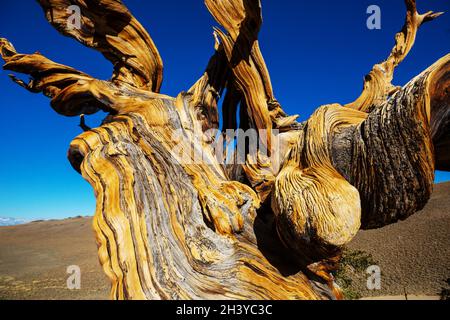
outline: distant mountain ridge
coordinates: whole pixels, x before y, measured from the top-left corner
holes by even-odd
[[[10,226],[23,224],[29,222],[29,221],[22,219],[6,217],[0,217],[0,226]]]

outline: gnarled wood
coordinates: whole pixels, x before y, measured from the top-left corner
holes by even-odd
[[[365,78],[363,91],[357,100],[344,106],[367,112],[384,103],[390,95],[400,89],[392,84],[395,69],[407,56],[414,44],[419,27],[426,22],[431,21],[440,16],[443,12],[435,13],[431,11],[424,14],[418,14],[415,0],[404,0],[407,8],[407,13],[404,26],[400,32],[395,35],[395,44],[388,58],[379,64],[376,64],[371,71]]]
[[[81,116],[80,125],[84,132],[71,142],[68,158],[71,163],[94,188],[97,200],[94,222],[101,264],[112,283],[111,297],[117,299],[329,299],[342,298],[330,272],[337,266],[342,246],[349,242],[360,228],[379,227],[407,217],[425,205],[431,192],[434,168],[449,169],[449,55],[441,59],[404,87],[391,91],[392,70],[401,62],[412,47],[418,27],[439,14],[417,14],[414,0],[407,0],[407,17],[404,30],[396,36],[396,45],[388,59],[374,68],[367,80],[362,97],[347,106],[327,105],[321,107],[303,124],[298,123],[295,116],[287,116],[275,98],[269,74],[258,44],[258,35],[262,22],[261,5],[258,0],[206,0],[206,7],[225,30],[215,29],[215,51],[203,75],[188,91],[172,97],[158,93],[162,79],[162,61],[148,34],[119,0],[84,1],[49,0],[40,2],[48,19],[59,31],[100,52],[115,65],[111,81],[96,80],[87,74],[49,60],[40,54],[19,54],[7,40],[0,39],[0,47],[5,69],[31,75],[29,84],[12,77],[20,85],[33,92],[42,92],[50,98],[52,107],[63,116]],[[242,129],[237,138],[244,141],[246,129],[255,129],[257,146],[244,142],[229,153],[222,146],[235,138],[227,133],[229,129]],[[78,4],[82,10],[82,29],[64,29],[69,4]],[[83,116],[101,110],[110,113],[99,128],[87,128]],[[219,133],[219,97],[225,93],[222,111],[224,125]],[[222,163],[223,158],[244,158],[242,162]]]
[[[366,120],[358,125],[344,130],[334,138],[333,145],[334,164],[349,182],[359,190],[362,206],[362,228],[376,228],[401,220],[422,209],[428,200],[432,191],[435,167],[434,154],[448,154],[449,149],[440,149],[438,144],[441,140],[435,134],[433,138],[432,127],[437,132],[449,132],[438,110],[449,110],[449,100],[444,101],[432,99],[429,97],[448,97],[450,62],[450,54],[442,58],[369,114]]]
[[[85,45],[102,53],[106,59],[112,62],[114,69],[112,80],[114,83],[123,82],[136,87],[158,93],[161,87],[163,66],[162,60],[156,47],[148,33],[132,15],[120,0],[38,0],[48,21],[60,32],[75,39]],[[72,13],[69,7],[74,5],[79,6],[81,13],[81,24],[79,28],[68,28],[67,24]]]

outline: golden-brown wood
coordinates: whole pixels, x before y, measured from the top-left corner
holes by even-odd
[[[94,224],[101,263],[112,284],[111,297],[115,299],[334,299],[343,297],[331,274],[339,261],[341,248],[362,228],[380,227],[411,215],[426,203],[431,192],[435,166],[449,169],[449,89],[450,55],[445,56],[404,87],[392,90],[393,70],[411,50],[419,25],[440,15],[435,13],[417,14],[414,0],[406,0],[407,12],[405,27],[396,37],[396,45],[388,59],[375,67],[367,78],[362,96],[349,105],[323,105],[304,123],[298,123],[295,116],[288,116],[275,98],[269,74],[258,43],[258,35],[262,22],[261,5],[259,0],[205,0],[206,6],[223,29],[215,29],[215,50],[202,77],[188,91],[171,98],[159,93],[162,79],[162,61],[150,36],[119,0],[39,0],[49,22],[61,32],[101,52],[115,67],[110,81],[98,80],[80,71],[51,61],[40,54],[19,54],[6,39],[0,39],[0,47],[5,69],[31,75],[29,84],[13,77],[15,82],[33,92],[42,92],[49,97],[54,110],[65,116],[81,116],[80,125],[84,132],[71,142],[68,160],[94,188],[97,200]],[[243,149],[223,150],[223,144],[232,142],[229,129],[256,130],[257,148],[246,142]],[[82,13],[82,29],[65,29],[69,4],[79,5]],[[83,117],[100,110],[110,113],[99,128],[88,128]],[[225,93],[222,107],[223,127],[219,128],[219,97]],[[222,158],[241,158],[242,162],[224,163]]]
[[[353,102],[344,106],[363,111],[369,111],[385,102],[388,97],[400,89],[392,84],[395,69],[406,57],[412,48],[415,41],[418,30],[421,25],[426,22],[431,21],[443,14],[442,12],[436,13],[429,11],[424,14],[419,14],[417,11],[416,0],[405,0],[407,12],[405,23],[402,29],[395,37],[395,45],[387,59],[380,63],[375,65],[369,74],[365,77],[363,93]]]

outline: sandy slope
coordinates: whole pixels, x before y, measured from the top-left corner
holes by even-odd
[[[34,222],[24,225],[8,227],[0,227],[0,299],[108,299],[109,284],[100,267],[98,262],[94,237],[91,227],[92,218],[76,218],[59,221]],[[366,296],[404,295],[405,288],[408,294],[427,295],[436,296],[445,285],[444,280],[450,277],[450,182],[436,186],[432,199],[425,209],[407,220],[378,230],[362,231],[349,246],[351,250],[363,250],[372,254],[374,260],[378,261],[382,271],[382,291],[370,291],[365,288],[366,274],[354,274],[353,285],[356,290]],[[66,268],[71,265],[78,265],[81,269],[81,289],[73,291],[67,289],[66,282],[67,277]]]
[[[370,291],[366,289],[366,274],[357,275],[353,282],[360,293],[365,296],[400,295],[408,294],[427,295],[439,295],[442,289],[448,287],[445,281],[450,277],[450,183],[436,185],[432,197],[424,210],[403,221],[376,230],[360,231],[349,246],[350,249],[362,250],[371,254],[374,260],[378,262],[382,273],[381,291]]]

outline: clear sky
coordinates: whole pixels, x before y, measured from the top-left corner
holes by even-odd
[[[312,1],[294,0],[263,0],[264,22],[260,37],[261,46],[271,75],[276,96],[288,113],[297,114],[304,120],[320,105],[334,102],[343,103],[353,101],[361,92],[363,76],[371,69],[372,65],[386,58],[393,45],[394,34],[403,26],[405,11],[403,0],[316,0]],[[70,141],[79,134],[78,119],[59,116],[50,108],[48,99],[41,95],[29,93],[9,80],[5,71],[0,71],[0,101],[2,142],[0,161],[0,216],[30,219],[61,218],[78,215],[90,215],[94,213],[95,201],[92,189],[71,167],[66,156]],[[202,73],[213,50],[212,27],[216,25],[204,6],[202,0],[148,0],[126,0],[128,7],[150,33],[159,50],[164,62],[164,76],[163,93],[173,95],[190,87]],[[0,37],[8,38],[19,52],[28,53],[38,51],[54,61],[69,65],[102,79],[109,79],[112,67],[100,54],[58,34],[46,21],[38,4],[33,0],[3,0],[0,15]],[[401,86],[450,51],[450,0],[418,0],[419,11],[431,10],[449,12],[437,20],[426,24],[420,30],[413,50],[397,70],[394,83]],[[366,8],[373,3],[381,7],[382,30],[368,30]],[[450,173],[437,172],[437,182],[450,180]],[[102,115],[87,118],[90,127],[98,124]]]

